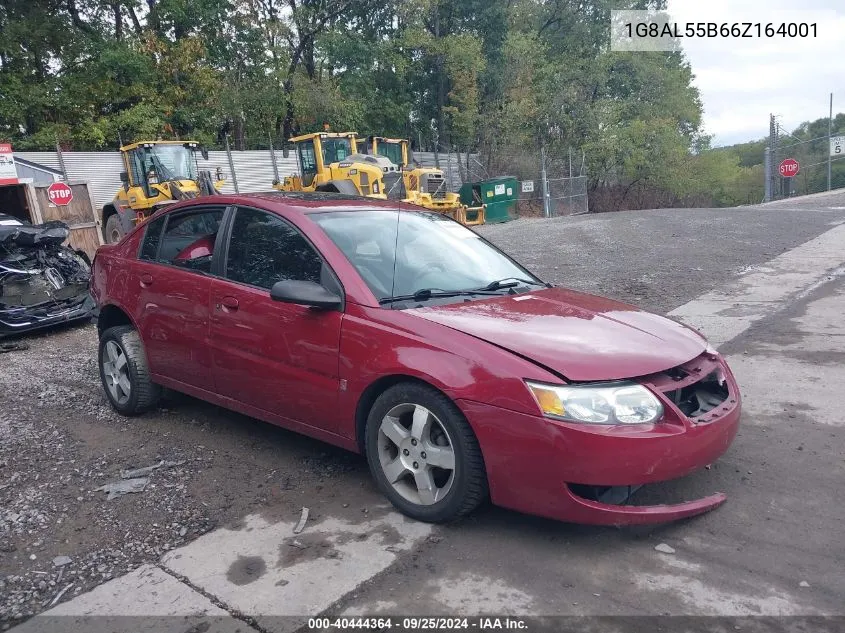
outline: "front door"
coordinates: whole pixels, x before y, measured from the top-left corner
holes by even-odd
[[[217,232],[224,214],[224,207],[205,207],[180,213],[176,212],[158,217],[148,223],[138,262],[132,268],[129,283],[137,287],[139,323],[151,372],[182,383],[208,390],[213,388],[210,353],[207,344],[209,328],[209,299],[211,287],[211,274]]]
[[[303,187],[313,190],[315,184],[314,181],[318,171],[314,144],[314,140],[306,140],[298,143],[297,148],[300,166]]]
[[[284,280],[300,280],[321,283],[336,293],[342,292],[334,274],[313,247],[293,225],[275,214],[248,208],[238,208],[235,213],[228,248],[224,279],[212,280],[210,343],[212,347],[214,375],[217,392],[241,402],[316,428],[334,432],[337,427],[337,404],[339,393],[339,345],[343,313],[335,310],[323,310],[273,301],[269,291],[276,282]]]

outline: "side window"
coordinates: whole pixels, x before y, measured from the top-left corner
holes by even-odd
[[[313,140],[305,141],[298,144],[298,149],[300,162],[302,173],[302,178],[304,186],[309,186],[312,182],[316,174],[317,170],[316,158]]]
[[[155,261],[161,239],[162,230],[167,216],[163,216],[148,222],[146,228],[139,259],[144,260]]]
[[[167,224],[161,238],[161,244],[158,257],[159,262],[178,266],[210,274],[213,257],[215,240],[223,217],[223,209],[204,209],[192,212],[178,213],[167,215]]]
[[[322,259],[300,233],[284,220],[272,214],[250,209],[238,209],[233,224],[227,259],[226,274],[227,278],[270,290],[276,282],[286,280],[297,280],[321,283]]]

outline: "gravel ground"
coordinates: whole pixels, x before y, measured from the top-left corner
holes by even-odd
[[[25,338],[30,350],[0,354],[0,383],[2,387],[0,418],[0,631],[47,608],[59,594],[63,601],[145,563],[157,561],[163,552],[183,544],[220,524],[230,524],[251,511],[289,516],[298,516],[304,497],[320,493],[329,481],[356,470],[364,480],[367,471],[360,457],[175,393],[168,393],[159,410],[131,420],[114,413],[101,390],[96,361],[96,328],[85,324]],[[111,499],[98,487],[121,480],[121,472],[165,463],[150,473],[144,491]]]
[[[101,389],[96,365],[96,328],[86,324],[23,338],[29,349],[0,355],[0,630],[142,564],[211,529],[254,512],[295,518],[303,504],[361,504],[373,490],[363,459],[321,443],[177,394],[168,394],[158,410],[131,420],[113,413]],[[845,219],[845,196],[841,195],[820,211],[778,206],[722,210],[661,210],[514,222],[482,227],[478,231],[549,281],[626,300],[656,311],[668,310],[716,286],[744,268],[762,262],[812,238]],[[166,462],[151,473],[145,491],[110,499],[98,487],[120,480],[123,471]]]

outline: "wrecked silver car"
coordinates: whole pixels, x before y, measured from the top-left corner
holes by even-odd
[[[94,305],[88,291],[90,266],[84,253],[62,245],[70,234],[67,224],[55,221],[39,225],[30,225],[10,216],[0,213],[0,338],[10,334],[36,329],[60,323],[90,318]]]

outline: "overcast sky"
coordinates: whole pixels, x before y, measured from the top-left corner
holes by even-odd
[[[834,92],[834,112],[845,112],[845,0],[680,0],[668,0],[668,10],[675,22],[744,22],[763,23],[800,22],[817,23],[817,38],[707,39],[683,39],[682,45],[696,77],[695,84],[699,89],[704,106],[705,131],[714,135],[713,145],[724,145],[762,138],[768,135],[768,118],[770,113],[778,115],[782,126],[790,132],[802,122],[828,116],[830,92]]]

